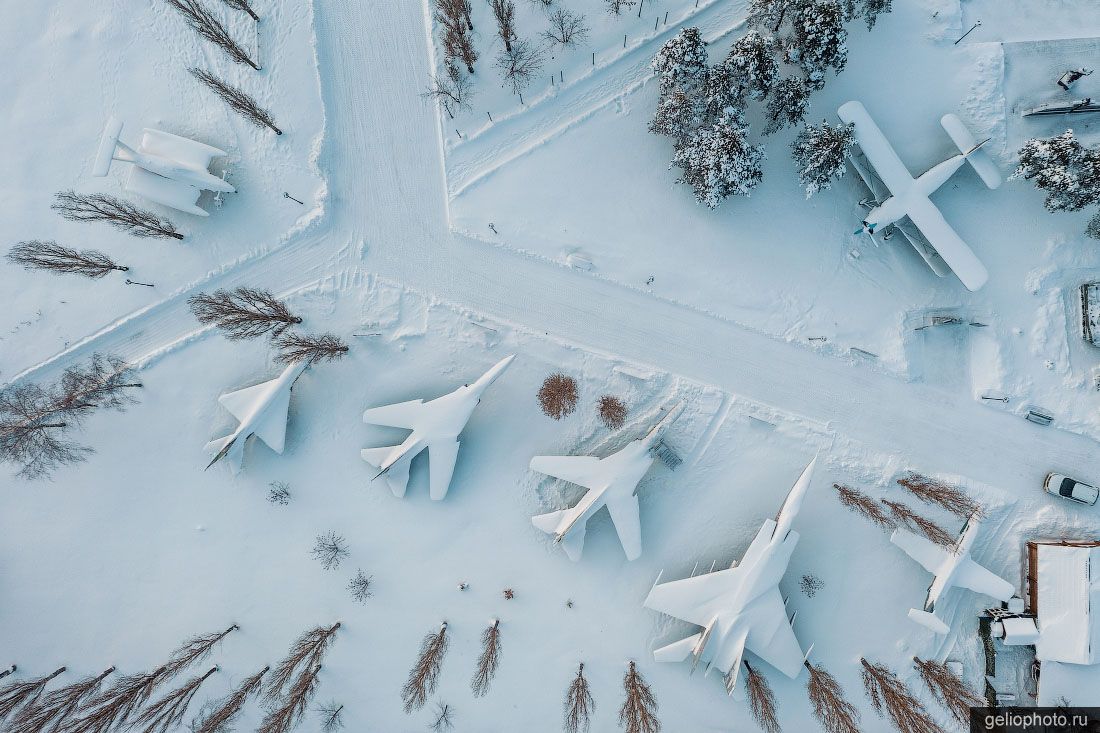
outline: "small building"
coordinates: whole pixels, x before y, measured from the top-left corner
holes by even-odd
[[[1064,700],[1075,706],[1100,706],[1100,541],[1049,541],[1045,542],[1028,542],[1028,597],[1031,613],[1037,617],[1038,637],[1035,642],[1036,658],[1039,663],[1038,706],[1053,706]]]

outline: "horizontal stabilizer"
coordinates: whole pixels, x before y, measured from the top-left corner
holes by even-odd
[[[361,449],[361,458],[367,463],[376,467],[381,467],[385,461],[397,446],[386,446],[384,447]]]
[[[397,461],[376,478],[381,477],[389,487],[395,497],[401,498],[405,495],[409,478],[411,458],[406,457]]]
[[[971,132],[957,116],[949,113],[944,115],[941,119],[941,125],[970,164],[990,189],[997,189],[1001,184],[1003,179],[999,170],[987,151],[982,148],[983,143],[978,143]]]
[[[230,466],[232,472],[235,476],[242,470],[243,464],[245,439],[242,439],[235,433],[207,443],[204,450],[216,450],[217,452],[206,468],[224,458]]]
[[[575,562],[580,560],[582,554],[586,531],[586,525],[579,523],[573,525],[573,528],[566,533],[559,541],[568,557]]]
[[[91,172],[92,177],[103,177],[108,174],[115,152],[119,137],[124,124],[116,118],[110,117],[107,122],[101,137]]]
[[[702,637],[702,632],[692,635],[655,650],[653,654],[654,660],[660,662],[681,662],[687,659],[693,652],[696,645]]]
[[[931,613],[913,608],[909,610],[908,615],[910,619],[940,635],[945,635],[949,633],[950,629],[943,621]]]
[[[550,534],[555,534],[562,519],[569,510],[561,510],[539,515],[532,517],[532,523],[535,527],[544,532]]]

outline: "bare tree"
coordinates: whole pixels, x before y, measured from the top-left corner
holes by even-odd
[[[10,668],[0,671],[0,680],[8,676],[13,673],[17,670],[17,665],[12,664]]]
[[[431,75],[429,86],[423,96],[435,100],[441,106],[451,119],[455,118],[455,113],[461,110],[467,111],[471,109],[470,102],[473,96],[473,85],[471,79],[457,68],[453,63],[447,63],[446,68],[446,76]]]
[[[966,686],[965,682],[952,672],[945,663],[919,659],[915,656],[913,660],[922,680],[936,699],[951,713],[960,724],[967,725],[970,719],[970,707],[985,706],[985,700]]]
[[[276,357],[276,361],[287,364],[304,361],[311,365],[316,362],[323,361],[335,361],[346,355],[350,348],[340,338],[332,334],[301,334],[290,332],[277,338],[274,343],[280,352]]]
[[[89,677],[45,694],[32,704],[23,707],[13,719],[8,729],[8,733],[56,733],[75,712],[93,695],[98,691],[104,679],[116,669],[112,666],[97,676]]]
[[[8,260],[27,269],[39,269],[60,273],[77,274],[94,279],[102,278],[113,271],[128,271],[128,267],[118,265],[105,253],[90,249],[81,251],[64,247],[53,241],[32,240],[17,243],[9,252],[7,256]]]
[[[917,513],[907,505],[883,499],[882,503],[887,506],[895,522],[919,532],[930,541],[945,548],[953,548],[956,538],[934,522]]]
[[[347,587],[351,594],[353,599],[360,603],[365,603],[367,599],[373,595],[371,588],[372,576],[365,575],[360,568],[350,582]]]
[[[583,673],[584,664],[580,662],[576,675],[568,688],[564,702],[563,729],[566,733],[587,733],[590,729],[590,718],[595,709],[594,699],[589,689],[589,684]]]
[[[196,636],[189,639],[174,652],[169,662],[165,665],[166,673],[170,677],[178,674],[192,665],[202,661],[207,658],[217,644],[228,635],[234,631],[239,630],[239,626],[235,624],[222,631]]]
[[[269,485],[268,501],[273,504],[278,504],[283,506],[288,505],[291,497],[290,486],[286,482],[278,481],[272,481]]]
[[[637,671],[635,662],[631,661],[623,680],[625,699],[619,711],[619,725],[628,733],[659,733],[661,725],[656,716],[658,704],[643,676]]]
[[[322,535],[318,535],[311,553],[321,564],[325,570],[336,569],[345,558],[349,556],[349,551],[345,539],[332,530]]]
[[[509,53],[512,49],[511,42],[516,36],[514,22],[515,5],[513,0],[488,0],[497,24],[498,34],[505,46],[505,50]]]
[[[71,190],[57,193],[51,208],[64,218],[73,221],[103,221],[120,230],[141,238],[174,238],[181,241],[184,237],[169,220],[162,219],[152,212],[141,209],[124,200],[104,194],[79,194]]]
[[[861,657],[863,685],[874,709],[880,716],[885,713],[897,729],[903,733],[945,733],[942,729],[928,713],[922,704],[893,672],[883,665],[873,664]]]
[[[216,702],[213,708],[202,720],[196,729],[194,733],[224,733],[229,730],[233,722],[238,718],[245,703],[252,697],[259,693],[262,688],[262,678],[270,668],[265,666],[262,670],[246,679],[226,697]]]
[[[553,373],[545,379],[538,393],[538,400],[544,414],[558,420],[574,411],[578,400],[577,383],[575,379],[561,373]]]
[[[106,733],[116,727],[121,728],[149,699],[157,688],[170,678],[166,664],[151,672],[124,676],[109,689],[98,694],[85,705],[83,715],[66,726],[65,733]]]
[[[603,0],[608,13],[614,15],[620,15],[623,10],[637,4],[637,0]]]
[[[514,94],[522,93],[541,69],[544,62],[544,54],[543,50],[526,39],[520,39],[514,41],[509,48],[504,50],[496,57],[495,66],[500,72],[506,86],[510,86]]]
[[[436,708],[433,713],[434,717],[433,721],[429,726],[430,730],[436,733],[442,733],[445,731],[450,731],[454,725],[453,719],[454,715],[452,706],[446,703],[441,702],[436,704]]]
[[[180,725],[192,700],[205,680],[218,671],[218,666],[214,666],[203,675],[194,677],[178,688],[167,694],[144,709],[134,722],[134,726],[144,726],[141,733],[166,733],[169,729]]]
[[[300,668],[304,668],[304,674],[315,667],[319,667],[324,655],[342,624],[338,622],[330,627],[318,627],[305,633],[296,640],[289,653],[276,669],[272,676],[265,696],[268,701],[275,701],[280,697],[294,675]]]
[[[254,21],[259,22],[260,18],[254,11],[247,0],[222,0],[226,5],[236,10],[247,13]]]
[[[447,63],[460,62],[465,65],[470,74],[474,73],[474,63],[478,60],[478,55],[473,45],[472,33],[473,27],[469,14],[470,10],[468,0],[436,0],[436,8],[435,19],[442,29],[442,46],[444,58]]]
[[[981,517],[982,509],[977,502],[958,488],[935,480],[915,472],[909,472],[904,476],[898,479],[897,483],[923,502],[938,505],[953,514],[965,519],[976,514]]]
[[[275,124],[272,114],[264,108],[250,95],[238,87],[233,86],[209,72],[192,66],[188,71],[204,85],[220,98],[233,110],[258,127],[267,127],[279,135],[283,134],[280,128]]]
[[[299,675],[289,689],[286,699],[280,704],[270,710],[261,723],[257,733],[288,733],[302,718],[316,690],[318,675],[322,666],[318,664],[308,668]]]
[[[598,406],[598,413],[602,423],[610,430],[618,430],[624,426],[628,411],[627,405],[619,398],[611,395],[604,395],[599,399]]]
[[[494,619],[489,627],[483,632],[482,639],[483,650],[478,659],[476,670],[471,682],[471,688],[475,697],[482,697],[487,693],[491,682],[499,666],[501,646],[500,633],[500,624],[499,619]]]
[[[274,337],[280,336],[289,326],[302,323],[302,319],[292,314],[286,304],[276,298],[269,290],[241,286],[232,291],[220,289],[211,294],[202,293],[188,297],[188,303],[193,313],[200,323],[214,325],[223,331],[226,337],[232,340],[250,339],[269,333]]]
[[[142,383],[129,381],[132,377],[132,370],[120,357],[95,353],[85,366],[71,366],[65,369],[60,380],[56,398],[56,406],[67,415],[77,419],[97,408],[103,408],[121,410],[137,401],[128,390],[143,387]]]
[[[814,714],[825,733],[860,733],[858,726],[859,710],[846,699],[839,684],[833,676],[822,668],[805,662],[809,675],[807,690]]]
[[[437,632],[430,633],[424,637],[417,660],[410,672],[402,691],[405,712],[409,713],[416,709],[420,709],[427,701],[428,695],[434,692],[443,660],[449,644],[449,639],[446,634],[448,624],[444,621]]]
[[[562,8],[557,8],[549,13],[548,18],[551,26],[541,35],[553,44],[557,44],[563,48],[572,48],[587,43],[589,35],[589,29],[585,22],[585,16]]]
[[[317,709],[320,714],[322,733],[332,733],[344,727],[344,723],[342,716],[343,704],[340,704],[335,701],[331,701],[322,705]]]
[[[778,721],[775,695],[765,677],[750,665],[747,660],[743,660],[746,671],[746,690],[750,711],[760,728],[767,733],[780,733],[781,729]]]
[[[66,671],[66,667],[62,667],[45,676],[28,680],[12,682],[0,688],[0,724],[21,707],[26,708],[35,705],[48,683],[56,677]]]
[[[235,62],[249,65],[256,70],[260,70],[260,66],[253,61],[241,45],[237,43],[221,22],[198,0],[166,0],[167,4],[177,10],[183,17],[188,26],[203,38],[219,47]]]
[[[890,518],[883,509],[881,504],[868,495],[844,485],[834,483],[833,488],[837,490],[839,500],[841,504],[868,519],[883,529],[891,530],[896,526],[894,520]]]

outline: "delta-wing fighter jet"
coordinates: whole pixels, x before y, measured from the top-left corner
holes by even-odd
[[[934,576],[922,610],[912,609],[907,613],[911,619],[939,634],[947,634],[950,630],[946,623],[935,614],[937,604],[945,592],[952,587],[959,586],[990,596],[1001,601],[1008,601],[1014,593],[1013,585],[970,559],[970,552],[976,538],[980,523],[976,516],[971,516],[964,527],[954,550],[947,550],[926,539],[899,528],[891,534],[891,542],[902,549]]]
[[[569,558],[575,561],[581,557],[588,520],[603,507],[607,507],[628,561],[640,556],[642,547],[638,497],[635,492],[638,484],[657,458],[657,452],[662,436],[683,410],[683,403],[678,403],[642,438],[634,441],[612,455],[602,459],[589,456],[536,456],[530,463],[530,469],[587,488],[587,492],[573,508],[535,516],[531,520],[538,529],[555,536],[555,541],[561,544]]]
[[[375,479],[382,477],[395,496],[403,497],[406,491],[412,459],[427,448],[429,458],[430,498],[441,501],[447,494],[456,462],[460,443],[458,439],[485,391],[513,361],[514,354],[498,362],[474,383],[465,385],[448,394],[427,402],[421,399],[368,409],[363,414],[364,423],[408,429],[412,431],[403,442],[395,446],[363,449],[360,454],[364,461],[378,469]]]
[[[784,575],[800,534],[791,528],[811,481],[816,462],[816,457],[804,470],[788,495],[776,518],[765,521],[739,564],[735,561],[730,568],[654,586],[643,604],[647,607],[703,627],[699,632],[656,650],[653,657],[658,661],[678,662],[691,658],[693,671],[701,661],[708,672],[715,669],[725,676],[726,689],[731,695],[736,684],[742,659],[747,650],[791,678],[798,676],[806,658],[793,631],[793,616],[789,618],[778,584]]]
[[[308,366],[308,361],[304,360],[290,365],[275,379],[221,396],[218,402],[240,421],[239,427],[230,434],[207,444],[205,449],[218,451],[207,467],[226,457],[234,474],[240,473],[243,463],[245,442],[254,434],[279,455],[283,452],[291,391],[295,381]]]

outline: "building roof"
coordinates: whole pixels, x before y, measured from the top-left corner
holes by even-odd
[[[1041,664],[1038,689],[1037,704],[1044,707],[1058,706],[1066,702],[1075,707],[1100,707],[1100,665],[1090,665],[1070,664],[1053,661],[1046,661]]]
[[[1064,662],[1077,665],[1094,665],[1100,663],[1100,545],[1040,544],[1036,548],[1036,563],[1030,570],[1036,584],[1035,606],[1032,610],[1037,614],[1040,635],[1036,645],[1036,657],[1042,661]]]

